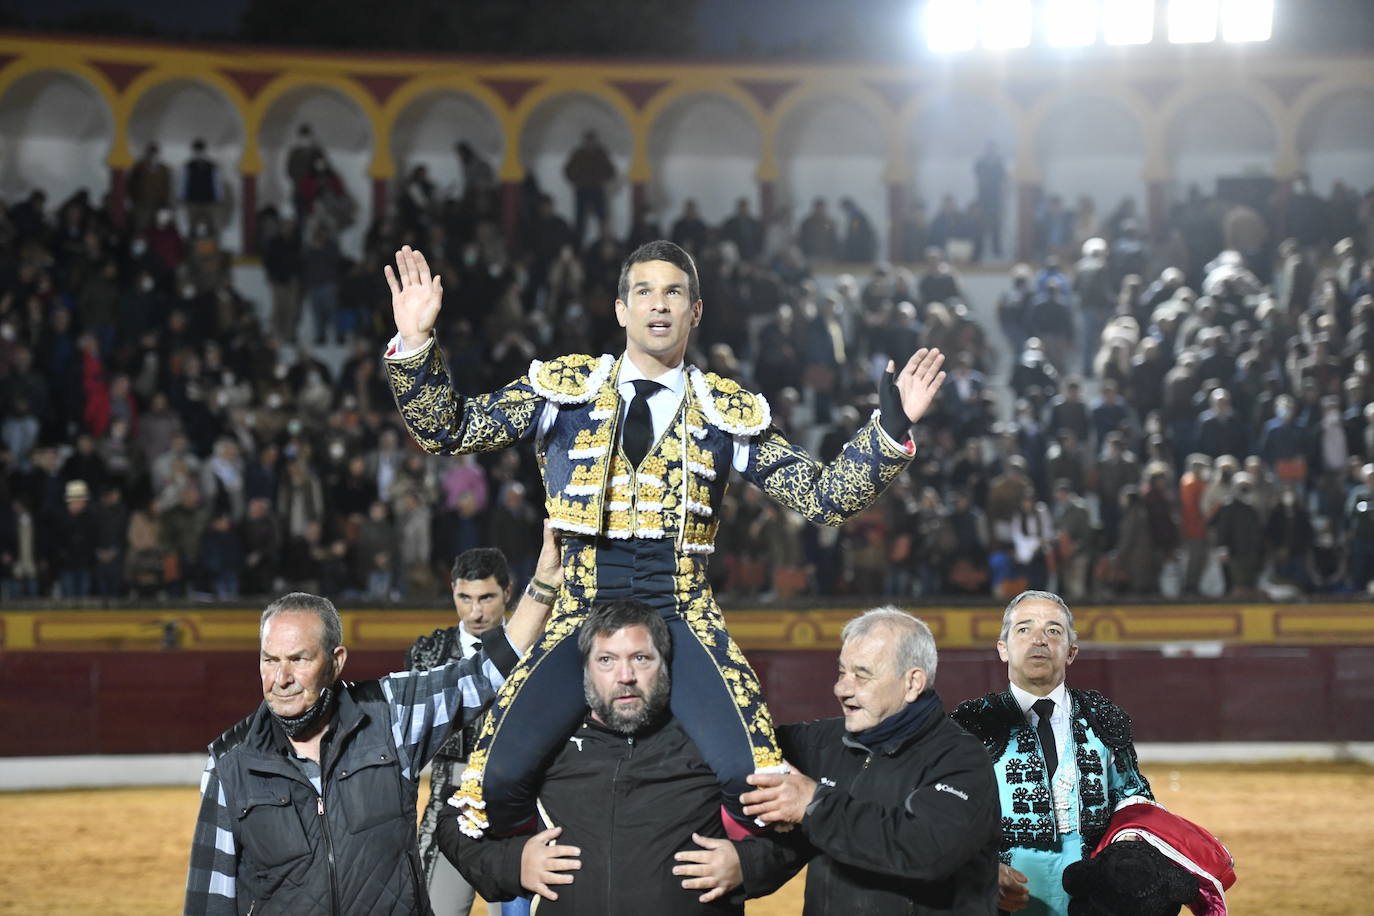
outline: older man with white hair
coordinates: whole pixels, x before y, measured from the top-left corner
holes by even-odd
[[[232,916],[247,913],[304,916],[433,916],[417,849],[416,811],[419,775],[453,730],[468,727],[487,706],[543,626],[550,602],[529,588],[506,626],[487,630],[475,654],[423,671],[405,671],[355,683],[341,679],[348,656],[340,613],[327,597],[294,591],[268,604],[260,619],[260,674],[264,700],[254,712],[213,741],[202,780],[201,805],[193,837],[184,916]],[[536,575],[558,576],[560,552],[548,527]]]
[[[844,626],[835,691],[843,717],[781,727],[778,738],[794,772],[749,776],[757,789],[744,795],[745,811],[766,823],[798,825],[795,840],[809,864],[803,914],[960,914],[990,916],[995,912],[999,810],[995,777],[980,743],[946,716],[938,694],[932,689],[938,664],[935,642],[927,624],[894,607],[870,609]]]

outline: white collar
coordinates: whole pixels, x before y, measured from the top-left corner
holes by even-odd
[[[1013,696],[1017,701],[1024,715],[1028,717],[1033,704],[1041,698],[1031,693],[1014,684],[1010,684],[1010,690]],[[1055,711],[1063,710],[1068,711],[1067,703],[1068,699],[1066,683],[1062,682],[1044,697],[1055,701]]]
[[[653,379],[675,395],[679,397],[684,393],[686,380],[685,371],[685,361]],[[617,379],[617,387],[625,394],[624,386],[636,380],[648,378],[630,359],[628,355],[622,354],[619,373]]]

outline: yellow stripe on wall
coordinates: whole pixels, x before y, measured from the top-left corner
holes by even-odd
[[[1080,641],[1103,645],[1151,647],[1166,643],[1206,642],[1239,645],[1374,645],[1374,614],[1360,604],[1313,604],[1309,605],[1121,605],[1081,608],[1074,612]],[[170,623],[179,649],[191,650],[256,649],[259,611],[248,609],[197,609],[105,610],[0,611],[0,649],[11,651],[114,651],[161,648]],[[738,610],[726,615],[731,633],[741,647],[747,650],[838,650],[841,630],[858,609]],[[355,650],[404,650],[418,636],[455,623],[453,611],[363,609],[343,611],[345,642]],[[903,607],[928,622],[941,649],[989,648],[999,637],[1001,609],[907,606]]]

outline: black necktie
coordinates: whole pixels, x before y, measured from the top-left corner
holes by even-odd
[[[638,467],[648,453],[652,443],[653,426],[648,400],[655,392],[664,387],[660,383],[645,379],[632,380],[637,393],[628,406],[622,440],[624,452],[634,467]]]
[[[1042,698],[1033,703],[1031,708],[1036,712],[1039,718],[1036,728],[1045,760],[1047,777],[1053,777],[1058,764],[1057,746],[1050,720],[1053,714],[1055,702],[1048,698]]]

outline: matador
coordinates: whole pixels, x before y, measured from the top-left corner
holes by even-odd
[[[586,710],[576,632],[595,601],[634,597],[661,611],[673,636],[671,708],[721,783],[723,806],[739,831],[754,829],[738,801],[750,773],[784,766],[757,677],[727,631],[705,574],[731,469],[773,499],[817,523],[835,526],[867,508],[913,459],[910,427],[924,415],[944,378],[939,351],[919,349],[898,373],[891,363],[880,389],[880,407],[828,465],[816,461],[773,426],[768,402],[734,381],[684,364],[689,335],[703,314],[697,272],[690,254],[671,242],[655,241],[634,250],[622,266],[614,312],[627,337],[623,355],[570,355],[532,363],[527,374],[492,393],[468,397],[456,392],[432,332],[441,306],[442,284],[420,252],[404,246],[386,271],[398,333],[387,350],[386,371],[404,421],[417,443],[431,454],[461,454],[496,450],[531,441],[544,481],[549,523],[563,535],[563,578],[545,631],[508,680],[486,718],[454,799],[465,834],[510,833],[533,820],[540,765],[574,731]]]

